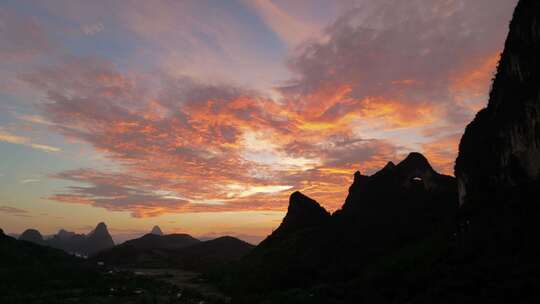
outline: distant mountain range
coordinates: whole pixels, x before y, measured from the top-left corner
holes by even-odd
[[[88,235],[71,232],[61,229],[57,234],[45,239],[38,230],[28,229],[19,236],[19,240],[59,249],[71,254],[84,257],[90,257],[95,261],[103,262],[109,265],[130,267],[179,268],[189,270],[204,271],[228,263],[237,261],[251,251],[255,246],[234,237],[226,236],[203,241],[186,234],[164,234],[159,226],[154,226],[149,233],[139,238],[129,240],[119,245],[115,246],[105,224],[100,222]]]
[[[90,256],[100,251],[114,247],[114,243],[105,223],[99,223],[96,228],[86,235],[84,234],[78,234],[61,229],[58,233],[49,238],[45,239],[40,232],[34,229],[28,229],[19,236],[19,239],[37,244],[51,247],[61,249],[71,254],[85,256]]]

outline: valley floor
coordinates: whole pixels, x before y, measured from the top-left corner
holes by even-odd
[[[230,298],[221,292],[213,285],[201,277],[200,273],[178,269],[156,268],[124,268],[123,270],[129,271],[139,276],[143,276],[164,282],[171,284],[181,289],[185,289],[192,290],[200,294],[205,298],[218,301],[219,302],[229,302]]]

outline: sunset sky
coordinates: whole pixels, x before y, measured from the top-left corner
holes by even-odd
[[[11,234],[33,227],[48,235],[61,228],[86,233],[103,220],[118,241],[147,232],[157,223],[165,233],[180,232],[207,237],[228,234],[256,243],[279,224],[287,207],[289,194],[298,189],[333,211],[342,205],[355,170],[369,175],[389,161],[397,162],[411,151],[423,152],[438,171],[452,175],[458,142],[468,121],[487,103],[487,94],[517,0],[326,0],[120,1],[42,1],[0,0],[0,227]]]

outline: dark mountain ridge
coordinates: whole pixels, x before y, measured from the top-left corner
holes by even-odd
[[[342,208],[331,215],[315,201],[297,191],[290,196],[288,211],[279,227],[242,260],[249,282],[253,284],[253,288],[269,289],[286,286],[302,287],[321,281],[344,281],[348,280],[381,254],[398,249],[415,240],[420,240],[430,235],[434,229],[448,224],[457,211],[457,188],[453,177],[439,174],[431,166],[425,157],[419,153],[412,153],[396,166],[390,163],[373,175],[366,176],[356,172],[346,200]],[[265,280],[261,280],[258,276],[264,276]]]
[[[97,261],[101,261],[110,265],[119,266],[143,268],[177,268],[189,270],[204,271],[220,265],[238,260],[250,251],[254,246],[238,239],[233,237],[221,237],[216,239],[205,241],[201,241],[187,234],[156,235],[151,233],[145,235],[140,238],[127,241],[115,247],[97,254],[93,259]]]
[[[127,241],[119,246],[129,246],[138,249],[174,249],[186,247],[194,244],[200,242],[199,240],[187,234],[178,234],[160,235],[149,233],[139,238]]]
[[[113,247],[114,243],[105,223],[99,223],[88,235],[78,234],[61,229],[57,234],[48,239],[44,239],[39,231],[32,229],[26,230],[19,238],[20,240],[24,240],[38,244],[60,249],[71,254],[90,256],[96,253]]]

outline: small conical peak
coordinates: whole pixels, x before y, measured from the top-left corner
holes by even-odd
[[[374,176],[378,176],[384,174],[385,174],[392,171],[396,166],[393,162],[389,161],[385,166],[374,174]]]
[[[162,236],[163,234],[163,233],[159,226],[155,225],[152,229],[150,233],[150,234]]]
[[[3,229],[0,228],[0,236],[4,236],[5,234],[3,230]]]
[[[91,234],[109,234],[107,227],[107,226],[104,222],[100,222],[92,232]]]
[[[389,161],[383,168],[382,170],[390,170],[394,168],[395,166],[395,164],[391,161]]]

